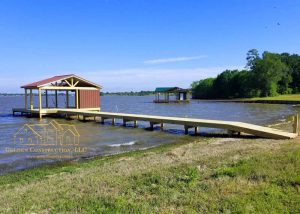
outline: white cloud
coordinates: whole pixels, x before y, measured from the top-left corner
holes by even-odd
[[[182,68],[178,69],[150,68],[137,68],[113,70],[103,70],[87,72],[85,71],[60,71],[59,73],[39,74],[28,72],[25,80],[23,79],[16,78],[11,75],[7,75],[0,78],[0,92],[24,92],[20,88],[21,85],[36,81],[42,79],[50,77],[54,75],[74,73],[75,74],[99,84],[103,86],[103,91],[117,92],[118,91],[130,91],[153,90],[157,87],[172,86],[176,86],[184,88],[188,88],[192,82],[209,77],[216,77],[218,74],[227,69],[243,69],[245,66],[236,66],[213,67],[199,68]]]
[[[164,63],[175,62],[188,61],[204,58],[208,57],[204,55],[198,55],[200,56],[185,57],[187,56],[183,57],[166,58],[155,59],[149,60],[144,61],[144,64],[159,64]]]
[[[168,86],[176,86],[186,88],[190,87],[190,84],[194,81],[210,77],[214,77],[223,71],[227,69],[243,69],[244,66],[227,66],[225,67],[195,68],[173,69],[150,69],[138,68],[118,70],[99,71],[91,72],[77,73],[85,78],[98,83],[103,86],[103,91],[117,92],[118,91],[132,91],[149,90],[153,90],[157,87]]]

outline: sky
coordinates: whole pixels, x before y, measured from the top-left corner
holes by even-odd
[[[21,92],[21,85],[52,76],[66,74],[76,74],[99,84],[103,86],[103,92],[153,90],[157,87],[174,86],[186,88],[194,81],[210,77],[214,77],[226,69],[243,69],[246,63],[246,52],[255,47],[260,53],[264,51],[277,52],[286,52],[300,54],[300,1],[295,0],[165,0],[14,0],[0,0],[0,93]]]

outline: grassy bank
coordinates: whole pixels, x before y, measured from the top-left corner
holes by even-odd
[[[294,101],[300,101],[300,94],[287,94],[285,95],[281,95],[273,97],[259,97],[255,98],[243,99],[241,100],[279,100]]]
[[[300,212],[300,145],[297,139],[285,141],[258,139],[201,139],[188,143],[180,142],[175,145],[167,145],[151,149],[81,162],[71,162],[53,166],[48,166],[5,175],[0,177],[0,213],[10,212],[15,213],[59,213],[100,213],[115,212],[146,213],[153,212],[166,213],[225,212],[230,211],[235,213],[254,212],[282,213],[287,212],[295,213]]]

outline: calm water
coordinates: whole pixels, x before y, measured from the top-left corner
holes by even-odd
[[[24,97],[18,96],[16,97],[0,97],[0,174],[12,171],[36,166],[46,162],[51,162],[68,158],[90,157],[96,155],[107,155],[139,149],[142,149],[162,144],[172,143],[181,140],[189,141],[196,138],[192,136],[184,136],[182,127],[173,125],[166,125],[167,131],[161,132],[157,130],[153,132],[144,130],[148,124],[146,123],[138,123],[141,128],[137,129],[130,127],[125,128],[121,126],[121,121],[117,121],[120,126],[112,127],[108,123],[104,125],[94,122],[79,122],[75,120],[70,120],[46,118],[41,121],[36,118],[18,117],[13,117],[10,110],[14,107],[23,107]],[[193,101],[188,104],[154,104],[152,101],[155,97],[147,96],[142,97],[128,96],[105,96],[101,98],[101,111],[119,112],[186,117],[240,121],[263,125],[285,121],[291,115],[296,114],[299,109],[292,106],[285,105],[252,104],[236,103],[221,103]],[[45,152],[14,152],[8,149],[15,148],[27,148],[14,142],[14,135],[25,124],[46,124],[53,120],[65,124],[74,124],[80,135],[80,147],[86,148],[86,151],[80,153],[70,152],[58,153],[62,156],[54,157]],[[222,132],[219,130],[200,129],[202,133],[209,132]],[[66,103],[62,95],[59,99],[60,103]],[[45,148],[42,145],[34,148]],[[38,155],[45,155],[41,158],[37,158]],[[48,103],[52,103],[51,97]],[[36,97],[33,102],[37,103]]]

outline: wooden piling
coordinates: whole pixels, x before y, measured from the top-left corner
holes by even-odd
[[[298,114],[294,116],[293,131],[293,133],[298,134],[299,126],[299,118]]]
[[[154,123],[152,122],[150,122],[150,129],[153,130],[154,128]]]
[[[189,126],[185,125],[184,126],[184,132],[187,136],[188,132]]]
[[[199,128],[197,127],[195,127],[194,131],[195,129],[195,135],[197,135],[199,131]]]
[[[161,131],[165,130],[164,129],[164,123],[161,123],[160,126]]]

